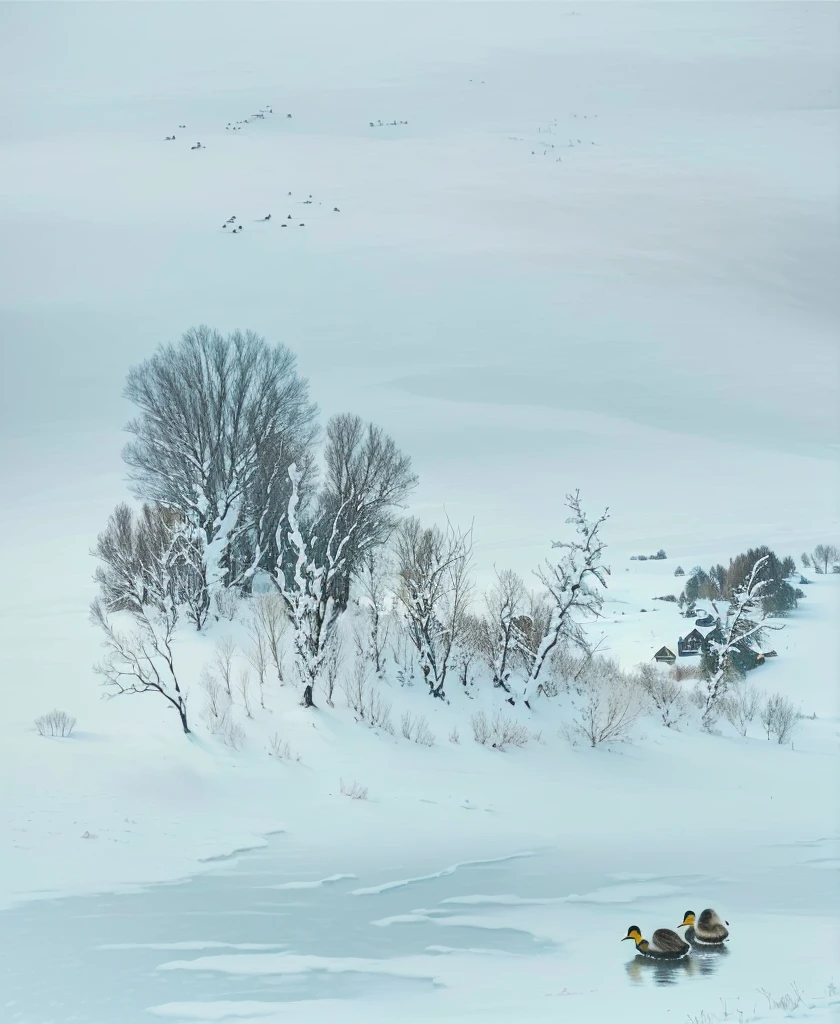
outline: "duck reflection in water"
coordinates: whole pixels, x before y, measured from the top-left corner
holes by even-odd
[[[692,977],[709,976],[715,972],[722,958],[729,954],[729,950],[725,948],[709,953],[695,953],[680,960],[656,960],[638,954],[624,966],[631,983],[640,984],[650,980],[657,986],[673,985]]]

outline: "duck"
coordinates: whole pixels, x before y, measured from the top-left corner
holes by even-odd
[[[662,960],[671,960],[680,959],[689,954],[691,946],[675,932],[669,929],[661,928],[655,931],[650,942],[644,939],[638,926],[632,925],[622,941],[630,939],[634,941],[637,952],[646,957]]]
[[[729,937],[728,922],[723,921],[713,909],[707,908],[702,911],[698,918],[692,910],[685,912],[683,922],[677,927],[686,929],[685,938],[691,945],[703,947],[721,947]]]

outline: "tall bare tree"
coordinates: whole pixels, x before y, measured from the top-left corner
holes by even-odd
[[[522,616],[525,610],[526,594],[522,580],[513,570],[508,569],[496,572],[496,581],[485,594],[486,616],[486,642],[484,646],[484,656],[493,677],[493,685],[510,692],[510,677],[516,653],[526,647],[526,640],[520,627]]]
[[[339,529],[348,536],[342,570],[334,576],[333,595],[341,608],[347,607],[351,576],[364,572],[367,559],[373,549],[380,548],[386,543],[399,522],[398,512],[417,483],[417,478],[412,471],[410,458],[401,452],[393,439],[378,426],[367,424],[357,415],[341,414],[331,418],[326,428],[325,479],[319,502],[320,511],[326,518],[334,517],[341,510]]]
[[[598,615],[603,601],[600,592],[591,584],[597,584],[605,588],[609,568],[604,565],[602,559],[605,546],[600,534],[601,527],[608,517],[608,509],[593,522],[588,519],[581,505],[579,491],[567,496],[567,506],[573,514],[565,521],[573,526],[578,537],[574,540],[553,542],[552,547],[564,551],[558,562],[547,562],[534,573],[547,590],[551,604],[551,614],[546,632],[534,656],[523,696],[526,703],[539,684],[540,674],[551,652],[561,643],[571,643],[586,647],[585,636],[576,615]]]
[[[436,527],[423,528],[418,519],[411,517],[403,523],[397,536],[396,557],[400,581],[398,595],[405,612],[408,635],[417,652],[422,673],[432,696],[442,698],[451,656],[458,640],[471,594],[470,568],[472,553],[472,530],[462,533],[449,523],[446,530]]]

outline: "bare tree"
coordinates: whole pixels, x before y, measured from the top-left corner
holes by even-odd
[[[341,414],[331,418],[327,426],[327,441],[324,454],[326,469],[324,486],[320,498],[320,505],[326,518],[337,518],[340,531],[348,536],[342,569],[333,579],[332,594],[342,609],[348,604],[350,577],[365,572],[372,552],[386,543],[399,523],[397,513],[418,481],[411,469],[411,460],[399,450],[394,440],[378,426],[364,423],[360,417],[350,414]]]
[[[250,673],[247,668],[243,668],[240,673],[238,680],[238,688],[242,701],[243,708],[248,719],[253,718],[250,700],[250,684],[251,678]]]
[[[214,658],[215,668],[229,698],[232,699],[233,677],[233,661],[237,647],[231,637],[224,637],[217,642]]]
[[[821,567],[824,574],[827,574],[830,566],[840,561],[840,551],[835,545],[829,544],[818,544],[814,550],[812,557],[813,563],[815,567]]]
[[[484,651],[485,659],[492,673],[493,685],[502,688],[509,693],[511,689],[509,683],[513,659],[517,652],[528,651],[528,639],[520,628],[522,617],[525,611],[526,592],[521,578],[511,569],[496,571],[496,580],[485,596],[487,630]]]
[[[269,651],[265,633],[255,623],[253,618],[248,627],[249,645],[245,653],[246,658],[254,670],[259,691],[260,703],[261,708],[265,709],[265,686],[269,663]]]
[[[92,620],[103,630],[106,655],[94,669],[104,679],[104,685],[112,690],[111,696],[123,694],[158,693],[176,710],[184,733],[190,733],[187,712],[187,699],[176,672],[174,652],[174,636],[177,620],[177,606],[172,602],[161,607],[143,607],[130,613],[132,627],[125,631],[118,629],[109,617],[101,601],[97,599],[91,607]]]
[[[777,692],[776,694],[768,698],[761,712],[761,721],[768,739],[775,736],[779,745],[786,743],[798,724],[800,716],[792,702]]]
[[[801,561],[804,568],[811,568],[811,561],[810,557],[808,553],[803,552],[801,555]]]
[[[249,634],[253,638],[259,633],[273,667],[280,685],[284,685],[284,656],[283,641],[289,622],[285,604],[279,593],[260,594],[252,600],[253,613],[249,628]]]
[[[381,678],[384,673],[386,651],[393,618],[387,611],[393,577],[393,567],[383,551],[371,546],[363,551],[356,576],[359,592],[358,603],[364,614],[365,626],[359,638],[363,653],[373,664],[376,674]]]
[[[395,544],[399,579],[398,597],[404,609],[408,635],[418,655],[421,671],[432,696],[442,698],[451,655],[462,627],[471,591],[469,572],[472,553],[472,531],[462,533],[448,523],[446,531],[437,527],[423,528],[417,518],[410,518],[402,524]]]
[[[702,720],[704,728],[710,729],[715,719],[717,706],[726,693],[730,671],[730,662],[736,653],[743,650],[745,644],[752,638],[757,638],[765,628],[765,614],[760,597],[769,580],[761,578],[762,569],[769,556],[765,555],[756,560],[743,584],[735,592],[722,621],[720,639],[709,640],[709,655],[712,670],[707,681],[705,702]],[[716,613],[720,616],[717,605],[713,605]]]
[[[579,492],[567,495],[567,505],[573,514],[565,521],[574,526],[578,539],[571,541],[554,542],[552,546],[563,550],[564,554],[557,563],[548,562],[534,573],[548,592],[552,607],[547,631],[535,654],[523,695],[526,702],[539,683],[539,677],[547,658],[558,643],[574,643],[586,648],[585,637],[579,622],[574,617],[575,613],[592,616],[599,614],[603,598],[591,585],[592,580],[604,588],[609,570],[601,561],[605,546],[600,535],[600,528],[608,517],[608,509],[594,522],[589,521],[581,506]]]
[[[186,536],[198,551],[198,571],[205,590],[206,605],[219,587],[244,583],[264,560],[266,540],[272,537],[279,522],[286,485],[286,468],[294,462],[311,473],[316,407],[309,402],[307,383],[296,374],[294,356],[283,346],[270,347],[254,332],[235,332],[227,337],[205,326],[189,329],[178,345],[162,346],[152,357],[129,371],[124,394],[141,412],[126,428],[135,438],[123,450],[136,494],[144,499],[180,512]]]

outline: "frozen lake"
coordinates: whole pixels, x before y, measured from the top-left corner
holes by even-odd
[[[611,852],[587,861],[575,853],[549,848],[484,862],[429,866],[422,876],[408,876],[398,853],[387,876],[349,869],[337,854],[335,875],[315,877],[286,837],[276,836],[263,848],[222,861],[197,878],[136,893],[34,902],[2,914],[5,969],[3,1020],[28,1024],[146,1024],[160,1014],[175,1021],[264,1019],[271,1013],[295,1021],[326,1019],[340,1005],[342,1018],[371,1020],[434,1019],[458,1008],[465,997],[490,1020],[511,1020],[518,999],[556,1013],[562,1006],[604,1021],[620,1009],[624,1019],[670,1019],[664,1014],[687,1008],[761,1008],[761,987],[779,997],[793,983],[808,994],[824,993],[836,969],[833,911],[840,844],[823,840],[761,850],[752,869],[723,877],[679,873],[665,877],[603,870],[606,865],[632,864],[635,858]],[[629,925],[677,927],[685,908],[701,909],[711,896],[732,923],[730,949],[668,965],[644,960],[619,941]]]

